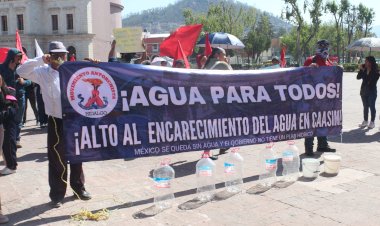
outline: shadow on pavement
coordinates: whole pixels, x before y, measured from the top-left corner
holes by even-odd
[[[376,133],[372,135],[366,135],[365,133],[369,131],[369,129],[364,129],[358,128],[349,131],[343,132],[341,136],[337,136],[327,138],[330,142],[334,142],[339,143],[342,141],[342,143],[368,143],[378,141],[380,141],[380,133],[376,131]],[[377,130],[377,128],[374,128],[374,130]],[[341,138],[342,135],[342,140]]]
[[[41,219],[34,219],[47,211],[51,210],[52,208],[49,203],[44,203],[33,207],[16,212],[7,215],[10,220],[9,225],[25,225],[23,226],[30,225],[43,225],[50,224],[56,222],[70,219],[72,217],[69,215],[65,215],[53,217],[49,217]],[[64,203],[73,200],[73,198],[71,197],[65,197],[64,202]]]
[[[20,162],[32,161],[39,162],[44,162],[48,160],[47,153],[30,153],[28,154],[27,154],[23,156],[17,158],[17,161]],[[20,152],[22,152],[21,150]]]
[[[42,128],[38,127],[34,127],[32,128],[23,128],[21,131],[21,137],[23,136],[36,135],[43,134],[47,134],[47,127]]]

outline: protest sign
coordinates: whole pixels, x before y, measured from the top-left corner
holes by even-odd
[[[125,27],[123,28],[118,28],[114,29],[114,37],[117,43],[116,48],[118,52],[124,53],[128,53],[145,52],[145,51],[142,45],[142,36],[143,32],[141,27]]]
[[[324,136],[340,134],[342,127],[342,69],[338,67],[321,67],[317,68],[305,67],[289,69],[246,71],[226,71],[186,70],[139,65],[102,63],[96,64],[82,62],[72,63],[68,62],[60,67],[64,131],[64,141],[67,152],[67,159],[71,162],[76,162],[170,154],[187,151],[204,150],[304,138],[312,136]]]

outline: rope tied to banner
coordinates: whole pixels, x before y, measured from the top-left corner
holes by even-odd
[[[106,220],[108,219],[110,214],[108,209],[103,209],[95,213],[92,213],[92,212],[85,209],[82,209],[79,213],[72,216],[70,217],[74,220],[78,221],[91,220],[95,221]],[[57,128],[57,124],[54,117],[52,117],[54,124],[55,133],[57,138],[57,142],[54,144],[53,148],[55,152],[57,155],[59,161],[64,170],[63,171],[61,175],[61,179],[66,185],[70,184],[64,179],[64,175],[67,169],[67,168],[63,162],[56,147],[59,144],[60,140],[59,134]],[[73,191],[74,195],[79,199],[80,199],[79,194],[70,186]]]

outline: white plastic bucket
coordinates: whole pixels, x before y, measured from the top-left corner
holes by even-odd
[[[341,163],[341,156],[334,154],[327,154],[325,155],[324,156],[324,172],[328,174],[338,174],[340,169]]]
[[[312,158],[306,158],[302,160],[302,162],[303,176],[307,178],[314,178],[318,177],[320,163],[319,160]]]

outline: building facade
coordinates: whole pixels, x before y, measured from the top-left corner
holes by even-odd
[[[15,32],[18,30],[24,47],[26,48],[29,57],[34,57],[35,51],[35,47],[34,40],[36,39],[44,52],[48,52],[48,43],[55,40],[62,41],[72,55],[81,60],[86,57],[95,58],[103,61],[107,60],[113,33],[113,28],[122,28],[122,0],[0,0],[0,47],[15,47]]]
[[[144,36],[144,43],[146,47],[146,53],[149,59],[151,60],[153,57],[154,56],[159,56],[160,52],[160,47],[161,43],[171,34],[154,34],[146,33]]]

